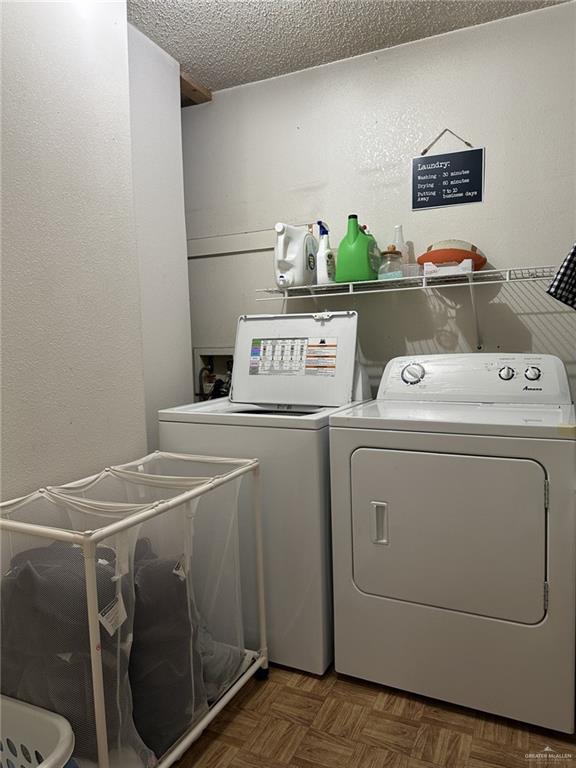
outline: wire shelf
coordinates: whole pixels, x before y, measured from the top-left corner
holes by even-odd
[[[552,266],[522,267],[499,269],[481,270],[467,274],[447,276],[438,275],[432,276],[418,275],[392,279],[304,286],[283,289],[275,288],[256,289],[257,301],[304,299],[347,296],[370,293],[386,293],[413,290],[422,290],[460,286],[495,284],[544,280],[551,280],[559,267]]]

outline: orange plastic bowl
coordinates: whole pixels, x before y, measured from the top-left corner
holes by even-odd
[[[460,263],[466,259],[471,259],[473,263],[473,268],[475,271],[484,267],[487,262],[486,257],[480,252],[476,246],[466,241],[455,240],[439,241],[429,246],[425,252],[417,258],[417,262],[421,265],[430,262],[438,265],[450,263]]]

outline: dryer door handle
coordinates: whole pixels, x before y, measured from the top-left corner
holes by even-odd
[[[372,501],[370,513],[370,536],[373,543],[381,545],[389,545],[389,525],[388,502]]]

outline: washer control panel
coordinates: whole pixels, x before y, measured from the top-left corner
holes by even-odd
[[[535,365],[530,365],[523,371],[518,371],[509,365],[505,365],[499,370],[498,374],[501,379],[505,381],[509,381],[518,376],[524,376],[525,379],[529,381],[537,381],[541,379],[542,375],[542,369]]]
[[[565,366],[559,358],[549,355],[523,354],[480,354],[429,355],[395,358],[388,363],[382,377],[377,398],[382,399],[451,402],[471,402],[538,403],[571,404],[571,398]]]

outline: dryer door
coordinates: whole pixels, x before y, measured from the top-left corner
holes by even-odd
[[[541,465],[532,460],[361,448],[353,453],[351,460],[352,495],[353,579],[359,590],[373,595],[527,624],[538,623],[544,617],[544,584],[546,577],[546,532],[545,473]]]

